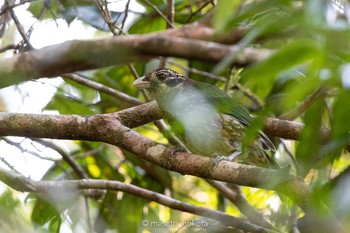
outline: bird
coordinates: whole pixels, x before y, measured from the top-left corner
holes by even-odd
[[[157,102],[165,120],[170,126],[171,130],[183,143],[189,150],[192,153],[213,158],[225,159],[246,164],[269,168],[279,168],[278,164],[268,152],[268,150],[275,151],[275,146],[263,132],[259,130],[259,137],[250,145],[246,149],[242,148],[242,140],[245,134],[245,130],[250,124],[252,120],[252,116],[236,101],[219,88],[219,87],[202,82],[192,80],[170,69],[163,68],[154,70],[134,81],[133,86],[139,89],[146,89],[152,98]]]

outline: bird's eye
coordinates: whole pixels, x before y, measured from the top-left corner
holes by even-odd
[[[167,78],[166,74],[158,74],[157,78],[159,79],[157,80],[163,81]]]
[[[165,81],[165,83],[167,86],[172,88],[173,87],[174,87],[183,82],[183,80],[181,79],[169,79]]]

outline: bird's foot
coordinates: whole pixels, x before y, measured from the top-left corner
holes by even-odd
[[[170,151],[170,155],[173,156],[174,156],[178,153],[180,153],[187,152],[185,148],[177,146],[173,146]]]
[[[227,159],[225,157],[215,153],[211,156],[211,166],[214,167],[218,166],[218,164],[222,161]]]

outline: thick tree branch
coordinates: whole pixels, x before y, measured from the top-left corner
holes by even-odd
[[[99,40],[87,40],[81,41],[77,40],[71,41],[16,55],[10,58],[0,60],[0,67],[1,87],[7,86],[35,78],[44,77],[52,77],[71,72],[90,69],[119,64],[127,64],[133,62],[147,61],[151,58],[161,56],[169,56],[213,62],[218,62],[225,56],[227,52],[235,49],[235,47],[217,43],[200,40],[169,36],[158,33],[157,34],[126,36],[122,36]],[[272,51],[264,49],[244,48],[239,54],[235,61],[237,65],[245,66],[264,59],[270,55]]]
[[[94,140],[95,136],[91,136],[91,132],[84,133],[83,129],[86,125],[80,123],[93,120],[100,121],[108,120],[111,121],[117,120],[127,127],[134,128],[162,118],[162,114],[160,111],[156,102],[151,102],[123,110],[115,113],[95,115],[88,117],[84,117],[76,115],[53,115],[31,114],[5,113],[0,113],[0,136],[14,136],[37,137],[43,137],[60,139],[64,139],[68,136],[77,132],[75,127],[80,127],[78,132],[81,132],[80,138],[75,138],[83,140],[91,137],[91,140]],[[286,139],[297,140],[304,126],[302,123],[272,118],[268,118],[265,123],[265,127],[264,131],[269,135]],[[322,140],[325,144],[329,139],[329,129],[323,128],[321,131]],[[45,126],[47,124],[54,128],[54,131],[46,130]],[[72,126],[69,128],[63,128],[68,126]],[[43,128],[41,131],[37,130]]]
[[[171,149],[146,138],[122,124],[122,122],[130,126],[137,126],[149,120],[159,119],[160,114],[155,103],[151,102],[146,104],[112,114],[104,114],[85,117],[74,115],[57,115],[22,114],[0,113],[0,135],[25,136],[30,137],[51,138],[81,140],[101,141],[121,147],[148,161],[165,169],[178,172],[182,174],[191,175],[208,179],[223,181],[239,185],[275,190],[288,196],[300,207],[306,212],[310,209],[310,203],[311,189],[300,179],[290,175],[284,170],[275,170],[262,168],[226,161],[222,161],[216,166],[212,166],[212,162],[210,158],[198,155],[186,153],[178,153],[174,156]],[[24,184],[30,188],[32,184],[25,181],[20,183],[13,184],[19,191]],[[5,174],[1,179],[4,183],[9,183],[10,177]],[[300,127],[296,127],[295,133],[288,133],[294,137],[297,137],[297,133]],[[272,120],[272,122],[276,121],[283,124],[289,121]],[[293,122],[289,125],[303,126]],[[130,114],[136,116],[129,119]]]
[[[53,115],[31,114],[9,113],[0,113],[0,136],[17,136],[64,139],[75,135],[74,137],[84,137],[80,140],[89,139],[89,138],[94,139],[93,132],[84,132],[89,121],[112,121],[117,120],[127,127],[134,128],[162,118],[162,115],[155,101],[154,101],[123,110],[115,113],[95,115],[94,116],[86,117],[75,115]],[[303,123],[294,122],[273,118],[269,118],[266,122],[265,132],[269,135],[288,139],[297,140],[303,127]],[[324,140],[328,139],[328,129],[324,129]],[[48,130],[47,124],[52,130]],[[80,132],[79,136],[76,133]]]
[[[170,29],[160,32],[153,33],[159,35],[165,35],[174,37],[178,37],[194,39],[200,40],[211,41],[223,44],[234,44],[238,42],[243,38],[245,34],[249,29],[249,27],[245,26],[238,27],[227,33],[223,34],[217,34],[216,30],[210,27],[205,26],[200,23],[193,23],[187,24],[179,28],[174,29]]]
[[[0,113],[0,135],[5,136],[18,136],[48,138],[80,140],[101,141],[121,147],[132,152],[142,158],[163,168],[185,174],[211,179],[224,181],[241,185],[281,191],[292,198],[302,207],[306,207],[310,192],[309,188],[299,179],[288,175],[282,170],[279,171],[267,169],[225,161],[220,162],[217,166],[213,167],[211,159],[207,157],[185,153],[179,153],[172,157],[171,149],[156,143],[150,139],[146,138],[122,124],[123,123],[129,126],[135,126],[142,122],[134,119],[154,119],[161,116],[155,114],[154,103],[147,103],[144,108],[136,107],[113,114],[104,114],[85,117],[74,115],[54,115],[22,114]],[[129,114],[137,116],[129,119]],[[146,114],[151,113],[152,118]]]
[[[216,220],[227,226],[231,226],[248,232],[268,232],[268,230],[262,227],[250,223],[242,219],[231,216],[219,211],[186,203],[172,198],[165,195],[154,192],[131,184],[127,184],[117,181],[95,180],[81,180],[59,181],[34,181],[14,172],[3,170],[5,169],[0,168],[0,180],[7,184],[9,186],[19,191],[26,192],[32,192],[44,194],[50,193],[54,193],[53,189],[59,192],[63,190],[72,190],[76,189],[81,190],[87,190],[96,189],[101,190],[122,191],[148,200],[156,202],[174,209],[179,210],[201,216]]]

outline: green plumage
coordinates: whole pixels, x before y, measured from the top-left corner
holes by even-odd
[[[174,71],[167,69],[158,69],[139,79],[134,82],[134,86],[141,89],[148,89],[153,98],[157,101],[164,114],[164,118],[170,125],[172,130],[189,149],[193,153],[211,157],[216,154],[221,156],[240,155],[234,160],[265,167],[278,167],[276,163],[263,148],[262,143],[274,150],[274,145],[263,132],[259,132],[260,138],[253,143],[243,155],[241,152],[241,141],[244,136],[245,127],[250,123],[251,117],[247,111],[243,108],[223,91],[217,87],[205,83],[193,81]]]

